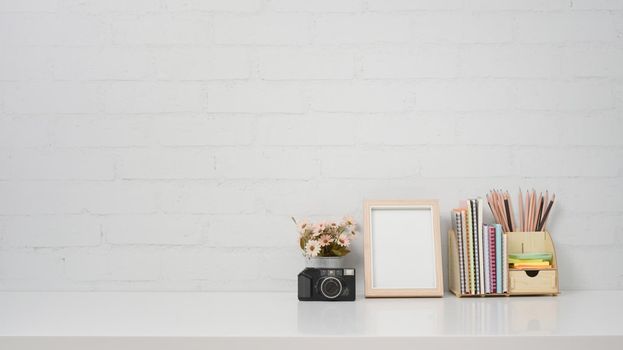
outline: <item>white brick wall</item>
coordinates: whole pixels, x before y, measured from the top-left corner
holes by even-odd
[[[289,83],[275,83],[263,81],[255,81],[251,82],[219,83],[210,83],[206,88],[207,112],[212,113],[268,113],[273,112],[280,113],[303,113],[306,109],[302,88],[299,84]]]
[[[480,0],[476,1],[384,0],[305,1],[301,0],[151,0],[129,1],[91,0],[0,0],[0,290],[295,290],[295,275],[303,265],[290,217],[328,218],[351,214],[360,220],[364,198],[437,198],[441,201],[443,233],[449,226],[449,211],[460,199],[483,194],[491,188],[550,188],[560,198],[548,228],[553,232],[562,269],[561,284],[564,289],[623,289],[623,238],[623,0]],[[361,240],[346,261],[362,269]],[[584,262],[593,259],[605,262],[598,268]]]

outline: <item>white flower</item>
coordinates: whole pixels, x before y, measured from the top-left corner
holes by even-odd
[[[340,246],[347,247],[350,245],[350,238],[348,234],[343,233],[338,237],[337,242]]]
[[[354,227],[353,227],[351,231],[349,233],[350,238],[353,239],[354,239],[357,234],[357,233]]]
[[[305,253],[307,256],[314,257],[318,255],[320,251],[321,247],[321,245],[319,241],[315,240],[310,240],[306,243],[305,248]]]
[[[322,234],[326,227],[323,222],[318,224],[313,224],[312,235],[315,237],[320,236],[318,235]]]
[[[333,240],[333,239],[330,235],[324,234],[326,235],[322,235],[319,240],[320,240],[320,245],[323,247],[329,245],[330,245]]]
[[[349,216],[343,218],[343,224],[346,226],[355,226],[356,224],[353,218]]]
[[[311,228],[311,227],[310,223],[306,220],[302,220],[298,225],[298,228],[301,233],[303,233],[307,230]]]

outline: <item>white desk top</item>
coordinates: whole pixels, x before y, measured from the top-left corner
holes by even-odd
[[[603,291],[583,292],[563,291],[559,296],[535,297],[459,298],[449,295],[444,298],[412,299],[365,299],[361,296],[356,302],[299,302],[293,293],[153,293],[91,292],[66,293],[0,292],[0,340],[4,337],[54,336],[69,337],[101,336],[110,337],[305,337],[313,336],[382,337],[507,336],[609,336],[623,337],[623,291]]]

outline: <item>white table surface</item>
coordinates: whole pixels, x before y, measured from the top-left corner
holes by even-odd
[[[623,342],[623,291],[563,291],[559,296],[531,297],[459,298],[450,295],[442,298],[402,299],[365,299],[360,296],[356,302],[299,302],[294,293],[223,293],[179,292],[161,293],[129,292],[4,292],[0,293],[0,348],[71,348],[72,340],[79,340],[75,348],[100,344],[103,339],[119,341],[115,348],[122,348],[122,340],[151,339],[189,341],[199,347],[213,340],[226,348],[229,340],[254,339],[254,347],[263,348],[260,340],[293,339],[348,339],[348,344],[361,348],[374,343],[369,341],[374,338],[404,339],[406,348],[419,339],[437,347],[444,339],[453,342],[469,340],[478,349],[478,339],[489,339],[488,344],[503,344],[506,338],[516,345],[518,340],[539,341],[569,341],[569,345],[602,343],[605,347]]]

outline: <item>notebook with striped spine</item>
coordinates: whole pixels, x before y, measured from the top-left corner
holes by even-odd
[[[491,225],[488,232],[489,246],[490,247],[489,251],[490,273],[490,284],[491,288],[490,293],[497,293],[497,278],[496,273],[497,269],[496,260],[496,231],[495,226]]]
[[[502,274],[504,270],[504,266],[502,264],[502,228],[501,224],[495,224],[496,251],[496,293],[503,293],[503,288],[502,283],[503,279]]]
[[[472,225],[472,218],[471,209],[469,206],[469,200],[465,206],[467,207],[465,211],[466,223],[465,228],[466,236],[467,240],[466,240],[468,251],[468,278],[470,294],[475,294],[476,289],[475,278],[474,253],[474,247],[473,243],[474,241]]]
[[[472,232],[473,236],[474,256],[474,267],[475,289],[475,294],[482,294],[481,274],[480,253],[481,242],[481,238],[478,233],[482,231],[478,229],[478,223],[477,208],[475,200],[469,200],[472,216]]]
[[[502,236],[502,266],[508,267],[508,246],[507,248],[508,242],[508,238],[507,233],[503,233]],[[503,291],[504,293],[508,292],[508,277],[506,274],[507,269],[506,268],[502,271],[504,272],[502,276],[503,282]]]
[[[454,224],[456,232],[457,242],[457,247],[459,255],[459,269],[460,287],[461,293],[465,293],[466,291],[465,276],[464,271],[465,273],[464,258],[463,253],[464,239],[463,226],[461,214],[461,210],[454,210]]]
[[[465,282],[465,293],[470,293],[469,278],[469,262],[468,247],[468,243],[466,219],[466,209],[460,209],[460,213],[462,221],[463,241],[463,254],[464,266],[465,270],[463,271]]]
[[[484,268],[484,255],[485,253],[483,249],[483,241],[485,238],[482,225],[483,223],[483,201],[480,197],[475,200],[476,205],[477,221],[478,225],[477,225],[479,240],[479,264],[480,264],[479,268],[481,272],[480,275],[480,279],[481,293],[484,293],[485,276],[483,272]]]
[[[484,293],[487,294],[491,292],[490,267],[490,257],[489,252],[491,248],[490,245],[489,238],[488,240],[489,225],[485,224],[482,225],[483,235],[483,254],[484,276]]]

